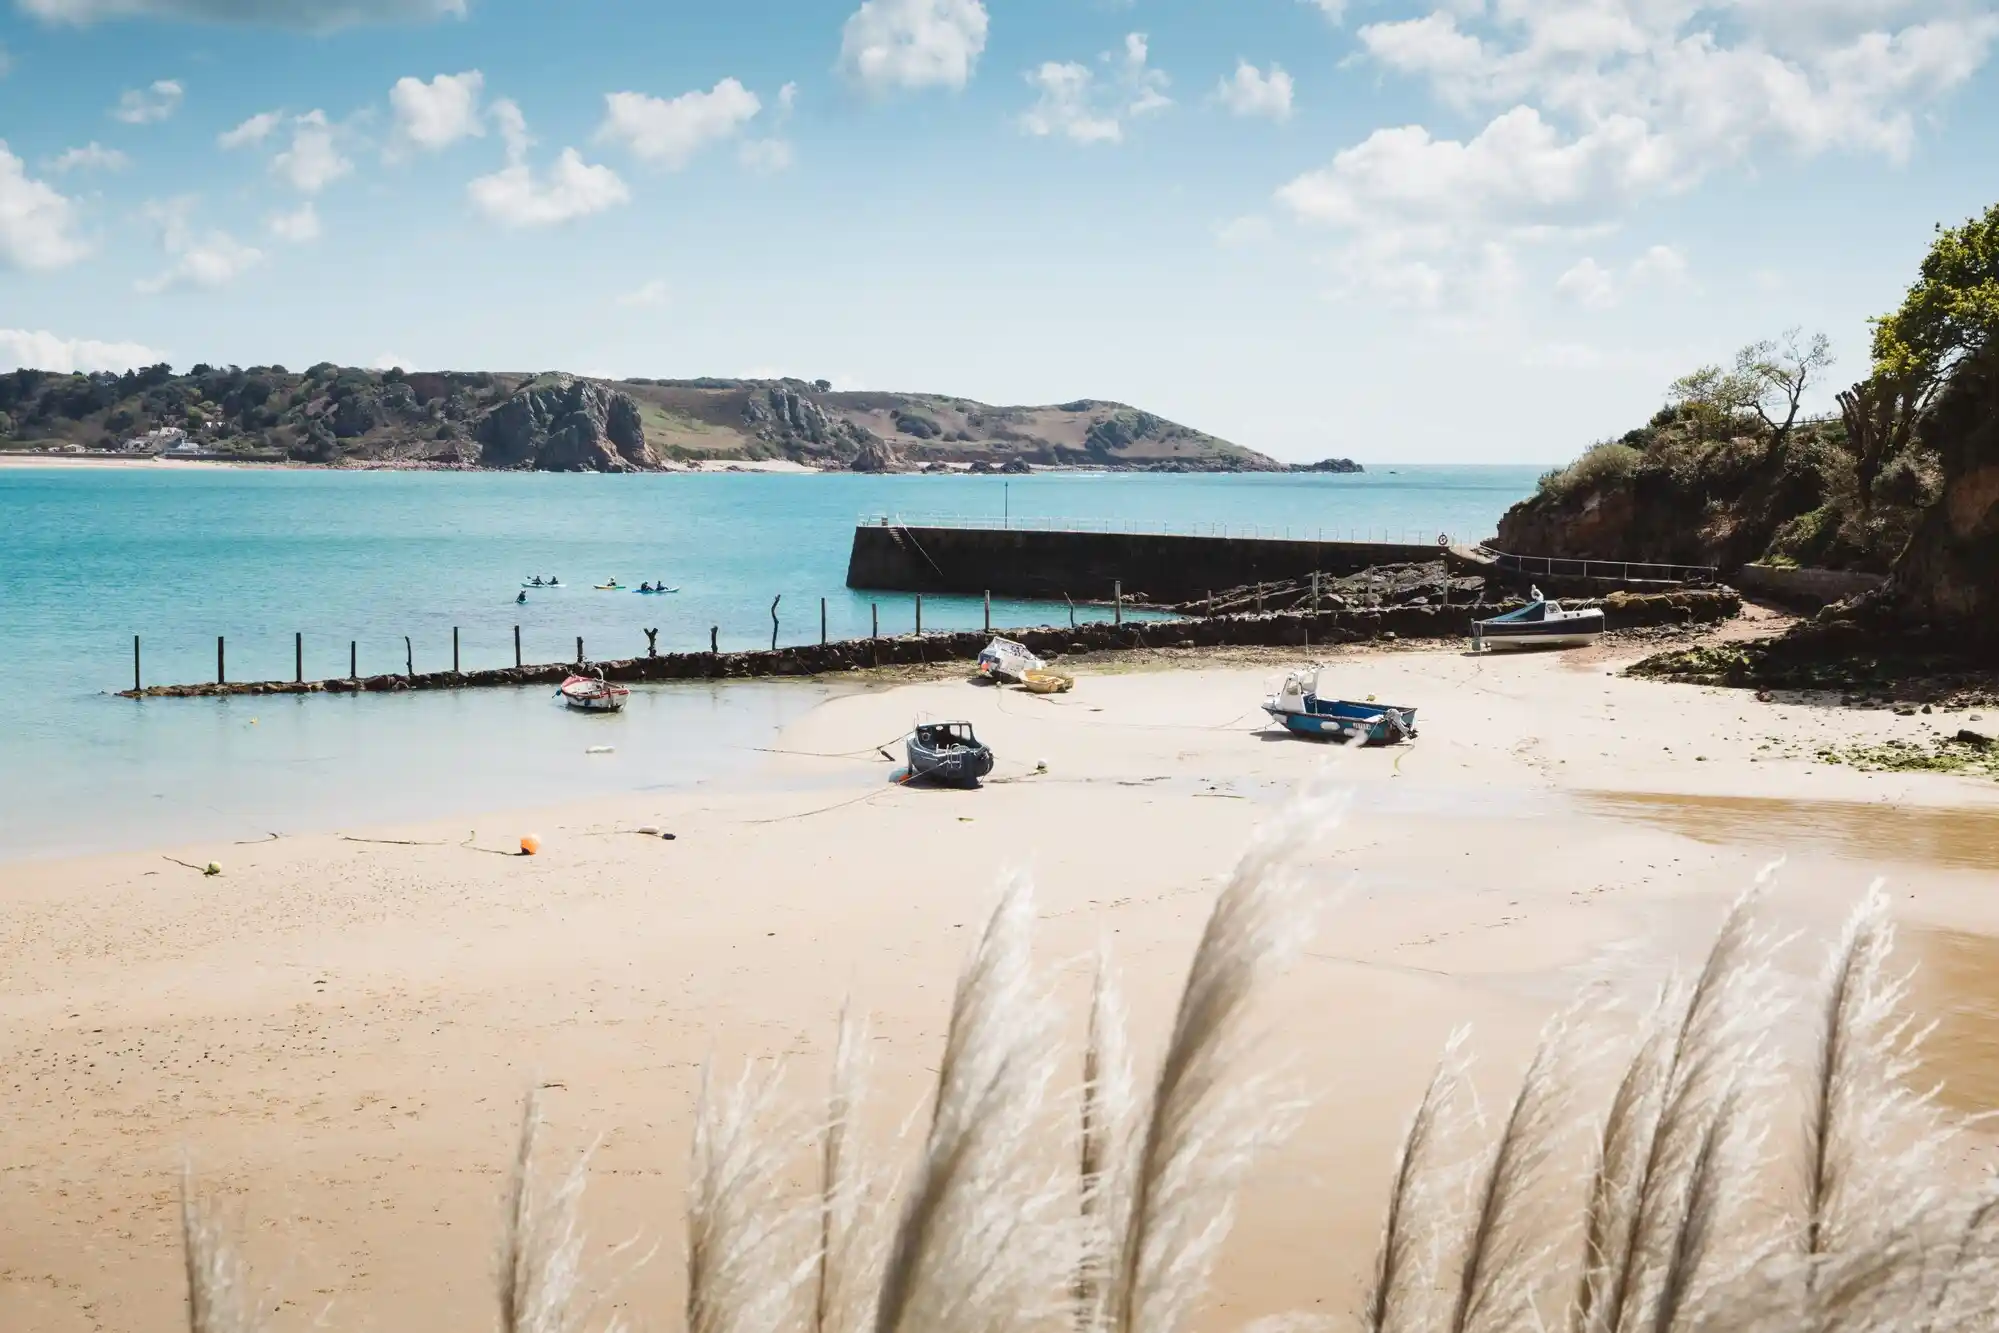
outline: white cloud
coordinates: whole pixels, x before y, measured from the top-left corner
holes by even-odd
[[[839,66],[848,77],[873,92],[934,87],[963,88],[968,83],[986,43],[989,19],[982,0],[865,0],[844,25]]]
[[[669,287],[662,279],[652,279],[637,288],[622,294],[617,298],[617,305],[633,308],[654,308],[667,305],[670,295]]]
[[[341,153],[336,143],[335,132],[322,111],[314,110],[294,118],[291,145],[271,158],[271,170],[303,194],[314,194],[352,171],[354,164]]]
[[[1302,0],[1302,3],[1319,10],[1331,21],[1337,23],[1342,20],[1346,6],[1346,0]]]
[[[119,150],[106,148],[92,140],[86,145],[67,150],[48,163],[50,170],[61,173],[77,170],[94,170],[117,171],[127,168],[131,160],[128,155]]]
[[[794,163],[795,157],[792,143],[777,137],[745,141],[739,150],[739,159],[746,168],[764,174],[775,174],[788,169]]]
[[[1225,247],[1237,248],[1257,245],[1270,240],[1273,234],[1273,228],[1269,219],[1261,215],[1246,215],[1231,220],[1217,227],[1215,232],[1216,240]]]
[[[678,170],[707,145],[732,137],[762,109],[760,99],[734,78],[723,78],[709,91],[692,90],[668,101],[632,91],[606,94],[607,115],[597,131],[597,139],[621,142],[637,157]]]
[[[1278,190],[1279,201],[1301,220],[1327,225],[1341,235],[1338,263],[1390,269],[1414,264],[1456,284],[1483,262],[1488,248],[1576,238],[1612,229],[1644,202],[1693,189],[1717,171],[1752,165],[1763,151],[1868,153],[1896,160],[1907,153],[1936,98],[1972,78],[1999,40],[1999,13],[1985,0],[1432,0],[1412,17],[1366,24],[1357,35],[1367,59],[1386,70],[1422,79],[1455,112],[1482,116],[1483,128],[1463,139],[1435,136],[1421,124],[1379,129]],[[1672,281],[1671,260],[1655,257],[1633,266],[1633,280]],[[1578,300],[1599,290],[1584,269],[1564,292]]]
[[[369,368],[378,371],[385,371],[393,369],[401,369],[407,372],[418,369],[408,358],[402,357],[392,352],[385,352],[372,359]]]
[[[439,74],[427,82],[412,76],[399,79],[390,90],[389,99],[395,122],[394,136],[398,143],[425,150],[436,151],[466,138],[484,136],[485,127],[480,105],[484,76],[476,69],[453,75]]]
[[[27,176],[23,161],[9,151],[5,140],[0,138],[0,265],[22,269],[53,269],[72,263],[86,255],[88,248],[75,234],[76,220],[74,205],[68,198],[45,183]]]
[[[788,117],[795,106],[798,94],[798,86],[796,82],[788,82],[780,88],[777,100],[779,118]]]
[[[508,165],[495,173],[472,180],[467,187],[468,197],[481,213],[502,225],[516,228],[549,226],[597,213],[628,202],[630,192],[620,177],[607,166],[585,163],[575,148],[565,148],[545,181],[538,181],[525,157],[532,143],[518,105],[507,98],[494,102],[490,112],[506,142]]]
[[[1669,286],[1684,283],[1689,269],[1689,263],[1685,255],[1675,247],[1659,244],[1649,248],[1632,264],[1632,278],[1638,282],[1651,282]]]
[[[263,261],[264,252],[244,244],[220,229],[197,234],[190,223],[195,201],[185,197],[146,206],[145,216],[160,228],[162,247],[173,261],[163,272],[134,284],[136,292],[149,295],[182,288],[214,289],[224,286]]]
[[[1566,299],[1590,309],[1603,309],[1615,305],[1617,298],[1616,284],[1612,274],[1591,257],[1585,256],[1561,274],[1555,282],[1555,292]]]
[[[60,374],[108,371],[119,372],[165,361],[165,353],[134,342],[105,342],[96,340],[64,338],[45,330],[0,329],[0,372],[21,368],[34,368]]]
[[[260,144],[279,126],[284,117],[280,111],[268,111],[251,116],[231,129],[218,135],[216,143],[225,150]]]
[[[314,203],[308,199],[293,211],[273,213],[266,220],[267,229],[278,239],[295,244],[304,243],[317,239],[321,234],[321,225]]]
[[[1239,60],[1235,73],[1221,81],[1216,91],[1216,98],[1236,116],[1266,116],[1275,120],[1286,120],[1292,115],[1294,86],[1291,76],[1274,62],[1266,75],[1246,60]]]
[[[1039,137],[1060,136],[1081,144],[1122,142],[1126,120],[1158,112],[1172,105],[1166,93],[1167,75],[1149,67],[1149,50],[1145,34],[1128,34],[1122,55],[1104,54],[1099,61],[1111,67],[1110,76],[1101,81],[1093,70],[1077,62],[1046,62],[1026,75],[1027,82],[1037,90],[1037,100],[1019,121],[1023,131]]]
[[[21,11],[45,20],[83,24],[99,20],[137,17],[199,20],[218,23],[253,24],[324,31],[360,23],[414,21],[466,16],[468,0],[16,0]]]
[[[164,79],[155,81],[148,88],[127,90],[111,113],[115,119],[128,124],[138,125],[158,122],[169,118],[178,108],[184,97],[184,87],[176,80]]]

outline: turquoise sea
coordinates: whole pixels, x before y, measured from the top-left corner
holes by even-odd
[[[613,476],[382,472],[0,469],[0,827],[0,860],[344,826],[541,803],[596,792],[717,780],[747,768],[778,727],[825,696],[824,687],[787,683],[648,688],[614,726],[617,755],[585,757],[576,726],[540,689],[386,696],[128,701],[133,635],[141,636],[146,683],[212,680],[217,636],[226,636],[230,679],[291,678],[295,632],[304,634],[307,678],[345,674],[352,641],[362,674],[403,670],[407,635],[418,671],[449,667],[454,626],[465,667],[511,664],[517,623],[527,661],[569,660],[579,634],[592,658],[642,654],[644,627],[658,627],[661,651],[705,647],[712,624],[725,648],[769,646],[771,598],[779,596],[780,643],[817,641],[822,596],[832,637],[865,635],[877,606],[884,634],[911,628],[913,598],[844,588],[851,527],[862,516],[950,514],[1023,523],[1060,518],[1114,526],[1167,526],[1418,539],[1487,537],[1503,509],[1532,490],[1536,466],[1400,467],[1353,476],[1044,474],[1021,478],[748,474]],[[925,628],[977,626],[978,600],[925,598]],[[996,625],[1050,623],[1068,615],[1059,605],[995,602]],[[668,598],[592,591],[610,575],[631,586],[656,577],[683,589]],[[569,587],[514,602],[523,579],[555,573]]]

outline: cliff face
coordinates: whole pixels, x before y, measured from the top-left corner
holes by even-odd
[[[559,377],[550,382],[527,385],[483,416],[474,437],[482,447],[479,459],[481,466],[567,472],[617,472],[649,469],[659,466],[646,441],[638,406],[629,396],[595,382]]]
[[[1922,428],[1923,439],[1940,455],[1945,479],[1941,499],[1928,510],[1894,569],[1889,594],[1900,610],[1915,620],[1960,627],[1985,641],[1999,641],[1999,348],[1987,348],[1980,356],[1959,366]]]

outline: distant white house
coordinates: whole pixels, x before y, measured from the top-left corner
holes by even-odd
[[[126,452],[195,452],[200,447],[190,438],[185,430],[173,427],[163,427],[129,438],[122,444]]]

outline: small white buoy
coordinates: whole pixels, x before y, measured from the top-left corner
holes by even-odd
[[[1036,763],[1034,771],[1038,774],[1045,774],[1048,770],[1048,762],[1044,759],[1038,759]]]
[[[593,755],[610,754],[615,752],[615,747],[606,745],[588,747],[585,751],[586,755]]]

